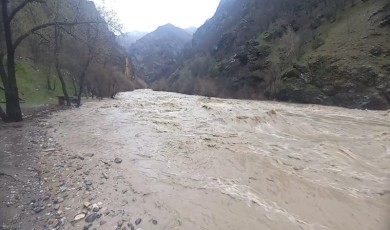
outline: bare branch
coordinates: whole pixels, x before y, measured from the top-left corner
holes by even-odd
[[[49,39],[45,37],[46,36],[42,34],[37,32],[35,32],[31,34],[38,36],[36,37],[39,37],[42,41],[42,42],[38,44],[46,44],[50,43],[50,40]]]
[[[65,28],[66,27],[59,26],[60,29],[73,38],[84,44],[87,44],[87,42],[80,37]]]
[[[25,0],[21,2],[11,13],[8,19],[10,23],[19,11],[23,9],[27,4],[34,2],[44,3],[44,1],[42,0]]]
[[[12,20],[19,11],[22,10],[25,6],[31,2],[33,1],[31,0],[25,0],[21,2],[11,13],[8,19],[8,21],[12,21]]]
[[[107,23],[103,21],[89,21],[87,22],[51,22],[39,25],[31,29],[22,35],[17,39],[13,45],[13,49],[15,50],[20,44],[22,41],[37,31],[53,26],[73,26],[85,24],[92,24]]]
[[[50,42],[51,44],[50,37],[48,38],[44,35],[40,33],[36,32],[35,32],[32,34],[40,38],[42,40],[38,43],[38,47],[44,45],[49,48],[50,48]]]

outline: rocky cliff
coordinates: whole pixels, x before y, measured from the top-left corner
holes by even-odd
[[[132,59],[137,76],[143,76],[149,83],[163,78],[167,78],[178,66],[180,62],[182,49],[184,48],[185,44],[191,40],[192,36],[184,30],[174,26],[171,24],[167,24],[150,33],[133,43],[128,51],[128,52]]]
[[[273,99],[292,102],[334,105],[353,108],[382,109],[390,109],[390,3],[386,0],[304,0],[222,0],[215,15],[196,31],[191,43],[187,45],[183,55],[184,59],[181,64],[173,74],[153,84],[155,89],[175,91],[183,93],[227,97],[261,99]]]

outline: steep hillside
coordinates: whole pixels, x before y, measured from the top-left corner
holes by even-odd
[[[384,109],[390,108],[390,32],[389,28],[390,12],[390,3],[386,0],[369,0],[365,1],[335,0],[222,0],[215,15],[196,31],[191,44],[187,48],[182,65],[169,77],[153,84],[155,89],[175,91],[183,93],[225,97],[261,99],[274,99],[293,102],[332,105],[355,108]]]
[[[184,30],[174,26],[171,24],[167,24],[148,34],[137,41],[131,46],[128,52],[132,59],[136,73],[136,75],[145,77],[144,78],[149,82],[155,81],[161,78],[168,77],[178,66],[181,55],[181,52],[185,44],[191,40],[192,36]]]

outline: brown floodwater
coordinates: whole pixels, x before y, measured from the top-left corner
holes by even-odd
[[[118,99],[86,103],[80,109],[68,110],[54,114],[48,122],[51,126],[49,134],[65,151],[87,157],[82,164],[89,174],[72,173],[72,165],[68,165],[62,178],[80,186],[86,178],[94,183],[94,190],[90,191],[74,189],[69,192],[64,204],[67,218],[71,220],[86,200],[92,203],[102,202],[105,210],[112,210],[133,221],[139,217],[143,220],[139,227],[143,229],[302,229],[361,229],[390,230],[390,111],[364,111],[314,105],[303,105],[256,101],[220,99],[145,90],[119,94]],[[113,229],[119,219],[112,214],[99,229]],[[124,161],[120,165],[113,162],[117,156]],[[152,219],[158,220],[158,225],[153,225]],[[103,172],[109,179],[102,178]]]

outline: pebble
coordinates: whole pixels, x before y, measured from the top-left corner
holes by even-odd
[[[79,221],[85,218],[86,214],[82,213],[80,214],[79,214],[74,217],[74,221]]]
[[[92,228],[92,224],[87,224],[89,225],[85,225],[83,228],[83,230],[88,230],[91,226]]]
[[[87,223],[91,223],[94,222],[98,215],[95,213],[93,213],[89,215],[85,220]]]
[[[107,223],[106,221],[102,220],[99,222],[99,226],[100,224],[101,226]]]
[[[115,158],[114,162],[118,164],[122,163],[122,159],[120,158]]]
[[[120,227],[122,227],[124,223],[121,219],[120,221],[117,222],[117,226]]]
[[[56,219],[49,219],[46,224],[46,226],[48,229],[52,229],[56,228],[59,224],[59,221]]]
[[[154,219],[153,218],[152,223],[155,225],[159,224],[158,223],[158,221]]]
[[[65,200],[61,197],[56,197],[58,198],[55,198],[54,202],[55,204],[60,203],[61,203]]]
[[[128,227],[130,227],[130,230],[135,230],[135,227],[132,225],[134,224],[128,223]]]
[[[84,202],[83,207],[87,208],[88,210],[90,208],[91,204],[92,203],[86,202]]]
[[[40,213],[42,210],[42,208],[40,207],[36,207],[32,210],[36,213]]]
[[[135,222],[136,225],[139,225],[142,221],[141,217],[140,219],[139,217]]]
[[[61,186],[60,189],[61,194],[62,193],[66,191],[68,188],[67,186]]]
[[[102,172],[103,178],[108,179],[109,179],[108,175],[107,174],[103,172],[103,174]]]
[[[86,186],[92,186],[93,183],[91,183],[93,182],[89,180],[85,180],[84,183]]]
[[[59,210],[60,206],[61,205],[58,204],[54,205],[54,210]]]

